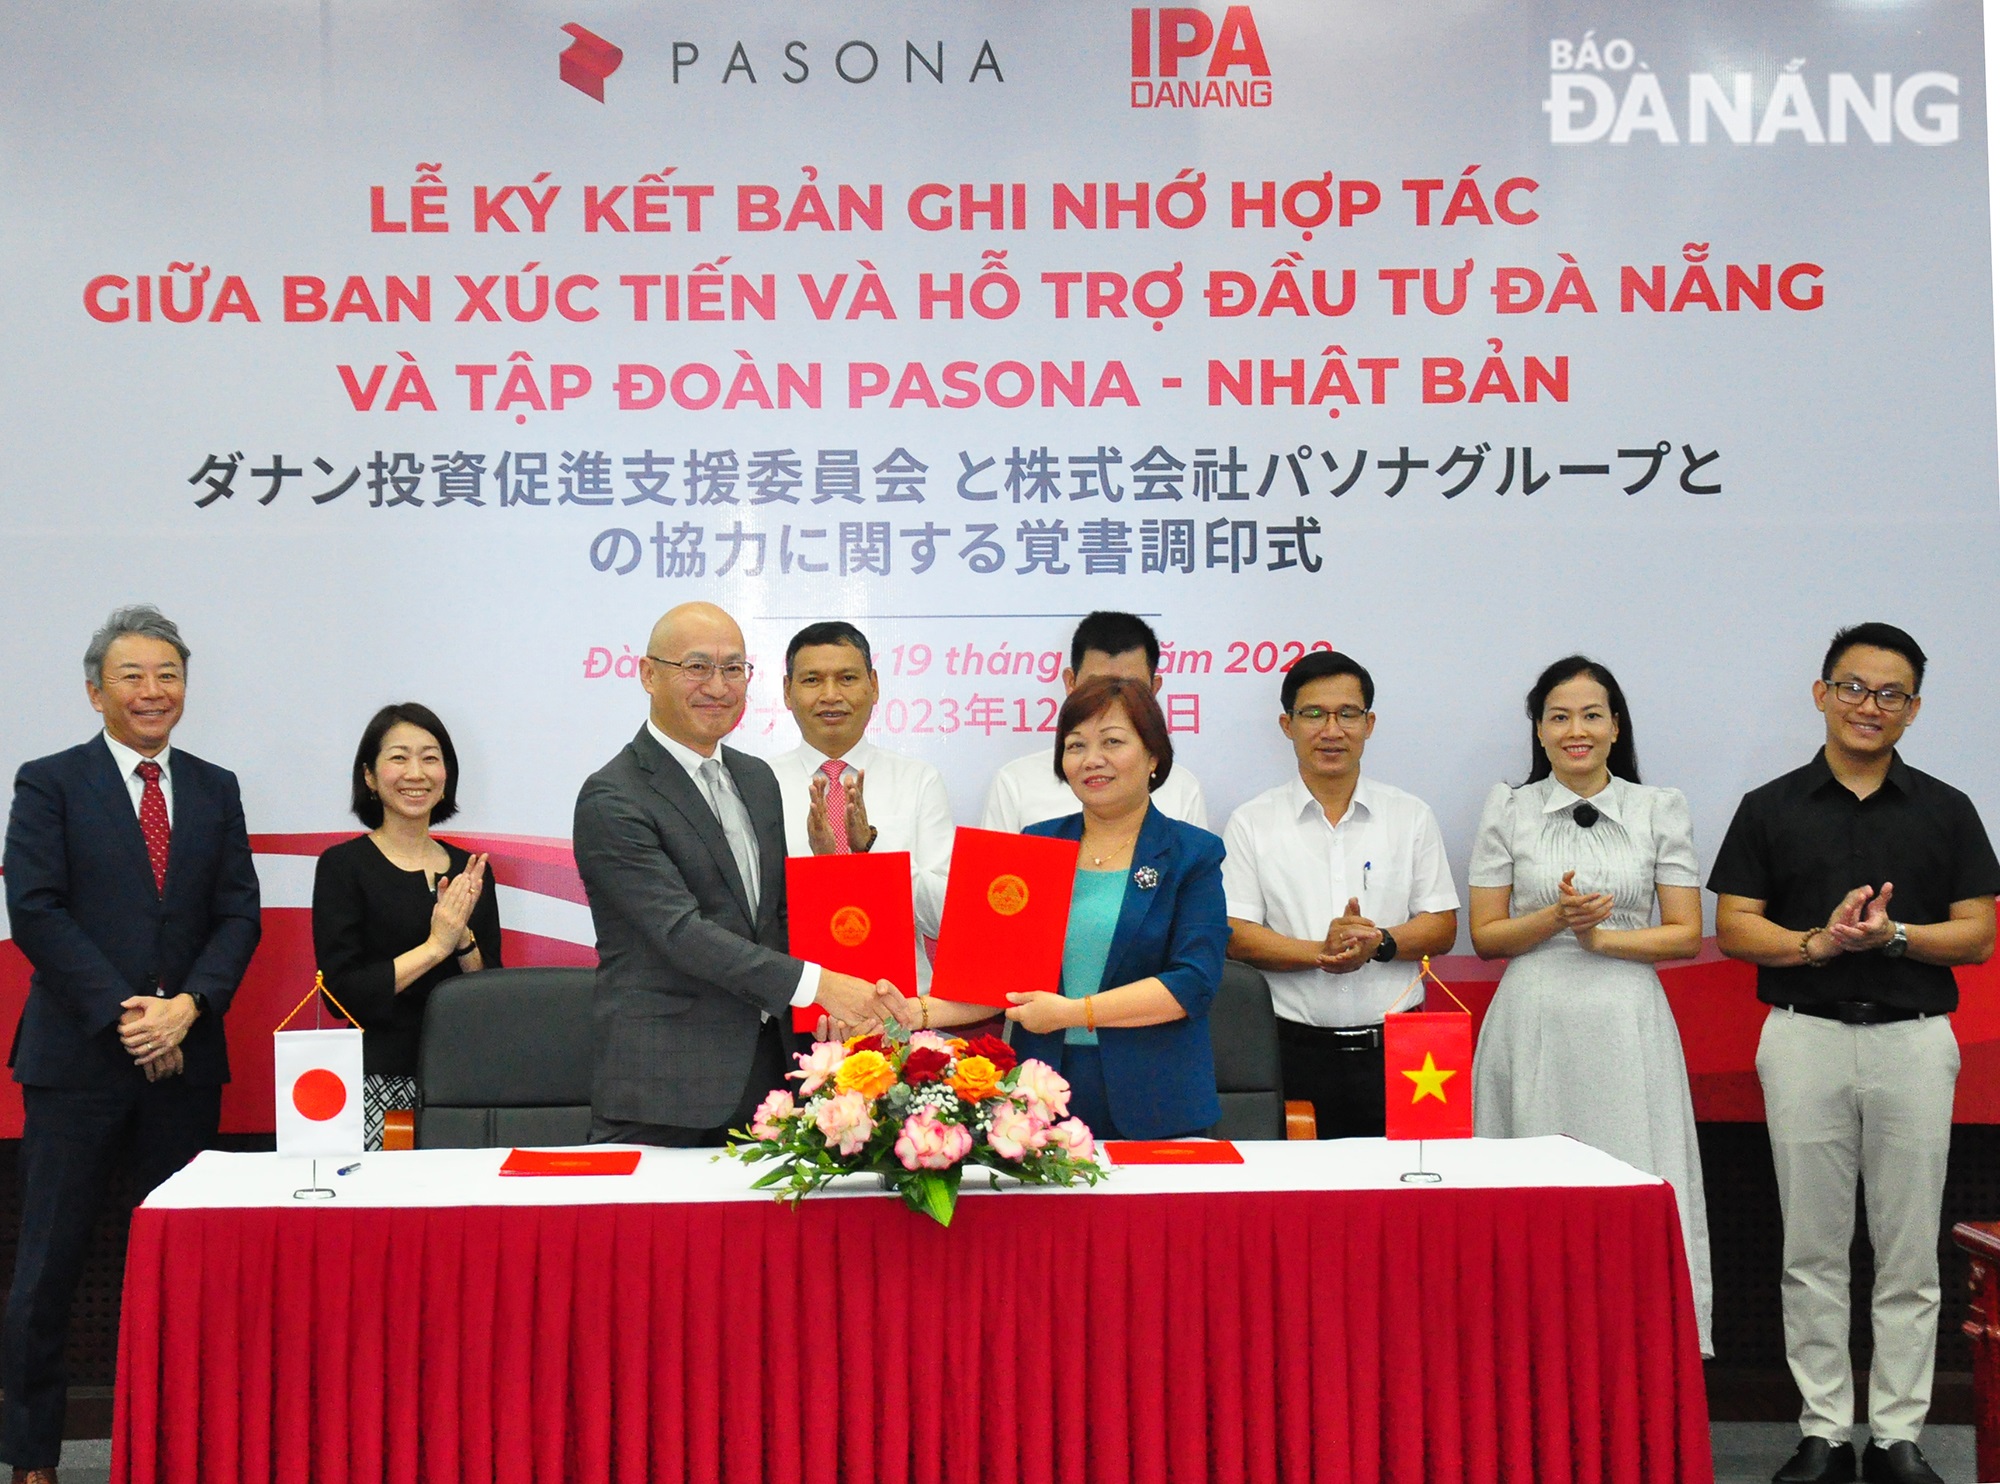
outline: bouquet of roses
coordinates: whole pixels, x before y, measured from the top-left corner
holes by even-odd
[[[1095,1182],[1101,1174],[1090,1129],[1068,1113],[1069,1083],[1038,1059],[1018,1063],[1011,1046],[990,1034],[968,1041],[919,1030],[904,1039],[873,1035],[816,1043],[810,1052],[796,1056],[798,1091],[774,1090],[759,1107],[748,1130],[732,1130],[727,1153],[748,1163],[776,1160],[753,1184],[797,1201],[841,1174],[876,1173],[914,1209],[950,1225],[964,1167],[980,1164],[1028,1184],[1063,1185]]]

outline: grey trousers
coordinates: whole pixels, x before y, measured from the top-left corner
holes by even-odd
[[[1801,1426],[1804,1434],[1845,1442],[1855,1421],[1850,1351],[1850,1252],[1857,1172],[1862,1178],[1876,1273],[1871,1309],[1873,1340],[1868,1419],[1871,1436],[1882,1443],[1917,1439],[1930,1406],[1940,1297],[1938,1239],[1959,1051],[1947,1016],[1858,1027],[1773,1009],[1763,1027],[1756,1062],[1765,1100],[1784,1225],[1782,1300],[1788,1362],[1803,1399]]]

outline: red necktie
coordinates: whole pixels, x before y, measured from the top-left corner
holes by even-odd
[[[847,766],[842,760],[828,760],[819,769],[827,778],[825,797],[827,821],[836,854],[852,853],[848,837],[847,796],[842,779]]]
[[[146,760],[139,763],[136,770],[144,782],[139,819],[154,877],[157,891],[163,894],[169,854],[171,830],[164,794],[160,784],[162,768],[156,761]]]

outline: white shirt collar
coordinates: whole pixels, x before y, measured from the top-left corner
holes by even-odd
[[[1289,785],[1289,797],[1294,820],[1314,814],[1324,818],[1324,810],[1301,778],[1295,774]],[[1340,822],[1367,820],[1377,810],[1371,801],[1372,789],[1369,781],[1364,775],[1357,782],[1347,811]]]
[[[857,769],[865,772],[871,764],[876,748],[865,736],[860,739],[838,759]],[[826,754],[810,743],[802,741],[800,750],[802,758],[808,765],[809,773],[819,768],[824,762],[836,760],[833,755]]]
[[[123,778],[133,778],[137,764],[149,760],[142,754],[113,738],[107,729],[102,736]],[[171,750],[170,744],[150,760],[159,763],[165,775],[169,765]]]
[[[648,716],[645,726],[652,736],[684,769],[692,777],[698,777],[702,765],[711,759],[665,734]],[[719,745],[713,757],[720,759],[720,749]]]
[[[1604,789],[1587,800],[1576,794],[1551,775],[1545,781],[1547,787],[1543,807],[1544,814],[1562,812],[1587,801],[1601,813],[1621,825],[1625,824],[1621,812],[1624,799],[1624,781],[1614,775]]]

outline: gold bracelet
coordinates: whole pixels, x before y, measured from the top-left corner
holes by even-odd
[[[1094,1034],[1095,1030],[1094,1011],[1094,994],[1084,997],[1085,1027],[1086,1031]]]
[[[922,1019],[921,1029],[928,1030],[930,1026],[929,996],[923,995],[918,997]]]

